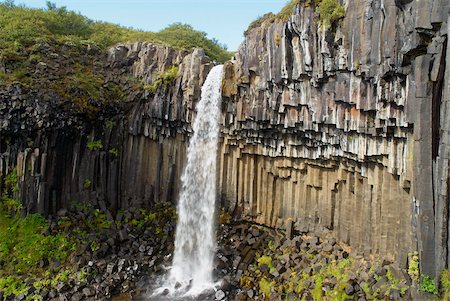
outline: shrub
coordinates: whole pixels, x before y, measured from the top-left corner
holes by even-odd
[[[177,66],[173,65],[171,65],[160,77],[163,83],[167,85],[168,84],[172,83],[176,78],[179,70]]]
[[[0,39],[2,43],[0,47],[0,58],[4,59],[4,55],[9,52],[13,57],[17,56],[17,51],[22,46],[33,43],[39,39],[45,40],[51,38],[59,40],[69,40],[75,43],[82,43],[87,40],[104,48],[123,42],[146,41],[163,44],[182,49],[191,49],[195,47],[201,47],[211,59],[223,62],[231,57],[233,53],[227,52],[225,45],[220,44],[217,40],[208,38],[206,33],[194,30],[192,26],[178,23],[173,24],[158,32],[147,32],[124,27],[115,24],[104,22],[95,22],[80,14],[68,10],[64,7],[56,7],[54,3],[47,2],[47,9],[33,9],[22,6],[15,6],[12,1],[0,2]]]
[[[6,196],[2,196],[1,198],[0,196],[0,214],[1,214],[8,218],[19,214],[21,209],[22,209],[22,204],[17,200],[10,198]]]
[[[108,220],[106,214],[103,212],[97,209],[94,210],[93,218],[85,221],[85,224],[88,229],[92,231],[92,230],[107,229],[111,227],[112,222]]]
[[[267,267],[269,267],[270,272],[274,272],[276,270],[272,263],[272,258],[270,256],[264,255],[257,259],[258,265],[258,266],[267,265]]]
[[[11,276],[6,276],[8,277],[0,277],[0,291],[2,291],[3,292],[5,297],[11,296],[12,295],[17,296],[22,294],[28,291],[29,287],[26,284],[19,280]]]

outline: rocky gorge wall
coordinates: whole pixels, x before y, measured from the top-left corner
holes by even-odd
[[[449,73],[447,39],[449,32],[449,3],[445,1],[347,1],[343,2],[347,12],[341,23],[326,29],[321,25],[315,8],[310,5],[298,4],[288,21],[263,22],[262,26],[249,31],[234,60],[226,64],[224,84],[224,115],[222,121],[224,132],[221,154],[220,188],[232,211],[253,221],[275,227],[295,228],[300,231],[327,231],[352,247],[353,251],[368,256],[381,256],[406,266],[408,253],[418,249],[420,256],[420,266],[423,274],[434,275],[448,264],[448,217],[449,85]]]
[[[408,252],[419,250],[422,273],[434,275],[448,265],[448,199],[450,88],[449,69],[450,51],[447,45],[449,30],[449,4],[444,0],[393,1],[389,0],[358,1],[346,0],[346,17],[326,30],[322,27],[314,5],[298,4],[287,21],[275,20],[250,30],[234,59],[225,64],[221,125],[222,136],[219,154],[218,192],[222,206],[236,217],[291,231],[326,233],[349,245],[357,254],[386,258],[406,267]],[[121,103],[115,103],[88,120],[84,115],[61,106],[57,95],[42,90],[46,82],[34,89],[14,82],[0,90],[0,191],[6,186],[5,177],[16,169],[19,187],[13,194],[21,199],[26,210],[53,214],[75,202],[93,202],[113,210],[134,206],[148,207],[159,201],[176,202],[185,158],[186,145],[202,84],[213,64],[200,49],[190,52],[144,43],[134,43],[111,48],[108,53],[96,52],[90,65],[104,76],[104,85],[111,82],[120,86],[125,96]],[[34,66],[33,76],[50,82],[62,74],[53,74],[65,63],[52,53],[51,60]],[[155,88],[151,86],[172,66],[178,66],[177,77]],[[86,47],[80,58],[90,55],[92,49]],[[101,147],[87,147],[94,141],[101,141]]]
[[[108,208],[114,212],[121,208],[136,207],[149,207],[158,202],[175,201],[179,191],[179,180],[185,160],[185,143],[191,122],[195,115],[195,104],[199,99],[202,84],[213,65],[200,48],[191,52],[174,50],[168,47],[144,43],[135,43],[111,48],[108,53],[96,53],[92,59],[101,66],[93,72],[106,75],[103,84],[114,83],[123,89],[125,99],[93,113],[94,117],[90,119],[77,108],[67,108],[60,105],[63,101],[56,93],[51,94],[52,100],[47,99],[48,91],[42,91],[43,79],[67,76],[53,73],[63,64],[57,60],[45,63],[49,75],[39,77],[39,86],[25,86],[15,82],[1,91],[0,124],[0,173],[1,177],[0,188],[4,189],[6,185],[6,175],[16,173],[19,185],[13,195],[21,199],[26,211],[54,214],[60,209],[86,202],[90,202]],[[177,76],[166,83],[151,87],[171,66],[177,66]],[[88,48],[81,50],[80,58],[87,56]]]

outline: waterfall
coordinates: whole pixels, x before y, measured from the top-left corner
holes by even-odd
[[[195,294],[213,286],[212,274],[215,243],[214,217],[216,194],[216,167],[219,131],[219,122],[221,95],[222,75],[223,65],[213,67],[208,76],[202,88],[201,99],[196,106],[197,114],[193,126],[193,135],[190,140],[187,153],[187,165],[181,178],[182,184],[178,207],[178,222],[176,231],[173,264],[169,277],[169,283],[189,289],[188,294]]]

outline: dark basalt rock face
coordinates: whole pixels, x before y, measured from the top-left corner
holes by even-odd
[[[447,1],[350,1],[343,1],[347,12],[341,23],[325,29],[319,25],[319,18],[314,6],[298,5],[287,22],[275,21],[249,31],[234,60],[226,64],[224,86],[224,117],[222,121],[224,130],[220,186],[230,211],[247,219],[275,227],[288,227],[294,222],[301,231],[331,231],[336,238],[352,246],[358,254],[381,256],[406,266],[408,252],[419,250],[422,273],[433,275],[446,265],[448,254],[448,189],[449,117],[448,104],[450,97],[448,83],[450,74],[448,60],[450,52],[447,46],[449,5]]]
[[[112,211],[133,206],[150,206],[160,200],[174,200],[177,194],[179,179],[185,156],[185,137],[191,131],[190,124],[195,114],[195,103],[199,98],[202,84],[212,65],[201,49],[197,49],[190,53],[169,48],[145,43],[138,43],[129,45],[119,45],[105,53],[99,52],[89,56],[91,63],[97,66],[93,73],[104,77],[104,85],[114,82],[122,91],[124,98],[116,102],[95,104],[96,99],[88,99],[86,106],[94,105],[86,109],[63,99],[53,91],[45,89],[53,80],[65,77],[64,72],[58,70],[67,59],[61,54],[55,54],[62,58],[50,61],[56,66],[48,65],[43,75],[34,76],[36,84],[28,86],[18,83],[7,84],[1,91],[0,122],[1,139],[0,172],[3,176],[16,168],[19,178],[20,192],[16,195],[21,198],[28,211],[36,211],[46,214],[54,214],[61,208],[66,208],[74,201],[98,202],[104,200]],[[178,66],[178,76],[169,83],[164,83],[149,93],[144,87],[153,83],[171,66]],[[87,56],[88,49],[81,49],[80,57]],[[53,51],[65,51],[51,44]],[[90,146],[89,142],[99,142],[99,145]]]
[[[449,34],[449,2],[444,0],[392,1],[347,1],[345,19],[327,29],[323,28],[314,6],[298,5],[289,20],[266,23],[249,31],[244,42],[233,60],[226,63],[223,83],[222,130],[218,187],[222,205],[236,218],[293,231],[323,233],[349,245],[355,253],[382,257],[405,267],[408,252],[419,251],[422,273],[434,275],[445,267],[448,260],[448,191],[450,91],[450,52],[447,41]],[[151,206],[161,200],[176,201],[185,157],[186,144],[202,84],[213,64],[200,49],[188,52],[145,43],[115,46],[105,53],[87,46],[78,57],[82,66],[92,65],[93,72],[103,76],[105,85],[112,82],[122,90],[124,96],[121,102],[87,102],[91,111],[72,105],[46,87],[64,75],[64,48],[47,50],[43,54],[54,53],[51,60],[36,64],[30,75],[41,80],[41,85],[7,84],[0,91],[0,188],[4,187],[4,176],[16,168],[19,179],[19,196],[27,210],[53,215],[61,208],[69,207],[72,200],[96,203],[102,200],[113,213],[119,208]],[[156,89],[143,88],[143,84],[150,86],[173,65],[178,65],[178,77]],[[92,141],[101,141],[101,147],[90,145]]]

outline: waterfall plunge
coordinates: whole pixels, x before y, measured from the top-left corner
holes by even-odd
[[[197,105],[197,115],[193,125],[193,134],[189,143],[187,157],[187,164],[181,179],[182,185],[178,207],[178,221],[175,239],[175,249],[172,268],[170,272],[169,280],[172,284],[178,282],[183,287],[190,287],[188,294],[195,294],[213,286],[212,274],[215,243],[214,224],[214,215],[216,195],[216,166],[219,131],[219,120],[221,96],[222,74],[223,65],[212,68],[202,88],[201,99]]]

